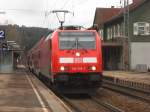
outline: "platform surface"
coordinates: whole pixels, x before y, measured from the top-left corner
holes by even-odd
[[[0,111],[7,112],[43,112],[43,109],[31,85],[28,80],[26,75],[24,73],[20,73],[14,74],[15,73],[10,74],[11,73],[7,74],[0,74]]]
[[[60,112],[66,112],[66,108],[52,92],[33,75],[31,73],[29,74],[22,70],[20,71],[19,69],[19,72],[7,73],[0,73],[0,112]]]
[[[134,72],[120,71],[104,71],[103,74],[105,76],[113,77],[121,79],[123,79],[131,81],[143,83],[150,84],[150,73],[149,72],[143,73]]]

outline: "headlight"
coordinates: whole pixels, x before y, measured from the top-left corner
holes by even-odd
[[[80,55],[79,51],[78,53],[77,51],[76,56],[79,57]]]
[[[97,67],[93,66],[90,68],[94,71],[97,69],[95,68]]]
[[[62,71],[66,70],[65,69],[64,66],[61,66],[60,69]]]

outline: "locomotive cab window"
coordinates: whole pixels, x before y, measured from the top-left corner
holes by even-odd
[[[68,49],[66,50],[73,49],[95,49],[96,45],[95,33],[93,32],[60,32],[59,35],[59,48],[62,50]]]
[[[59,43],[60,49],[75,49],[76,47],[76,38],[64,37],[66,36],[59,38]]]

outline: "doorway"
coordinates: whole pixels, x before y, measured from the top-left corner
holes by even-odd
[[[103,57],[103,63],[104,67],[103,65],[104,70],[122,70],[123,66],[122,68],[122,46],[104,46],[102,47],[102,51],[103,55],[102,53]]]

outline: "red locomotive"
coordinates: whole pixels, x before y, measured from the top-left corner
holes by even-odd
[[[53,32],[48,34],[48,36],[42,38],[28,53],[28,59],[29,69],[35,73],[40,77],[44,77],[49,80],[52,84],[59,88],[59,90],[67,90],[72,91],[76,90],[79,92],[86,92],[97,89],[101,86],[102,78],[102,58],[101,41],[100,37],[95,30],[57,30]]]

